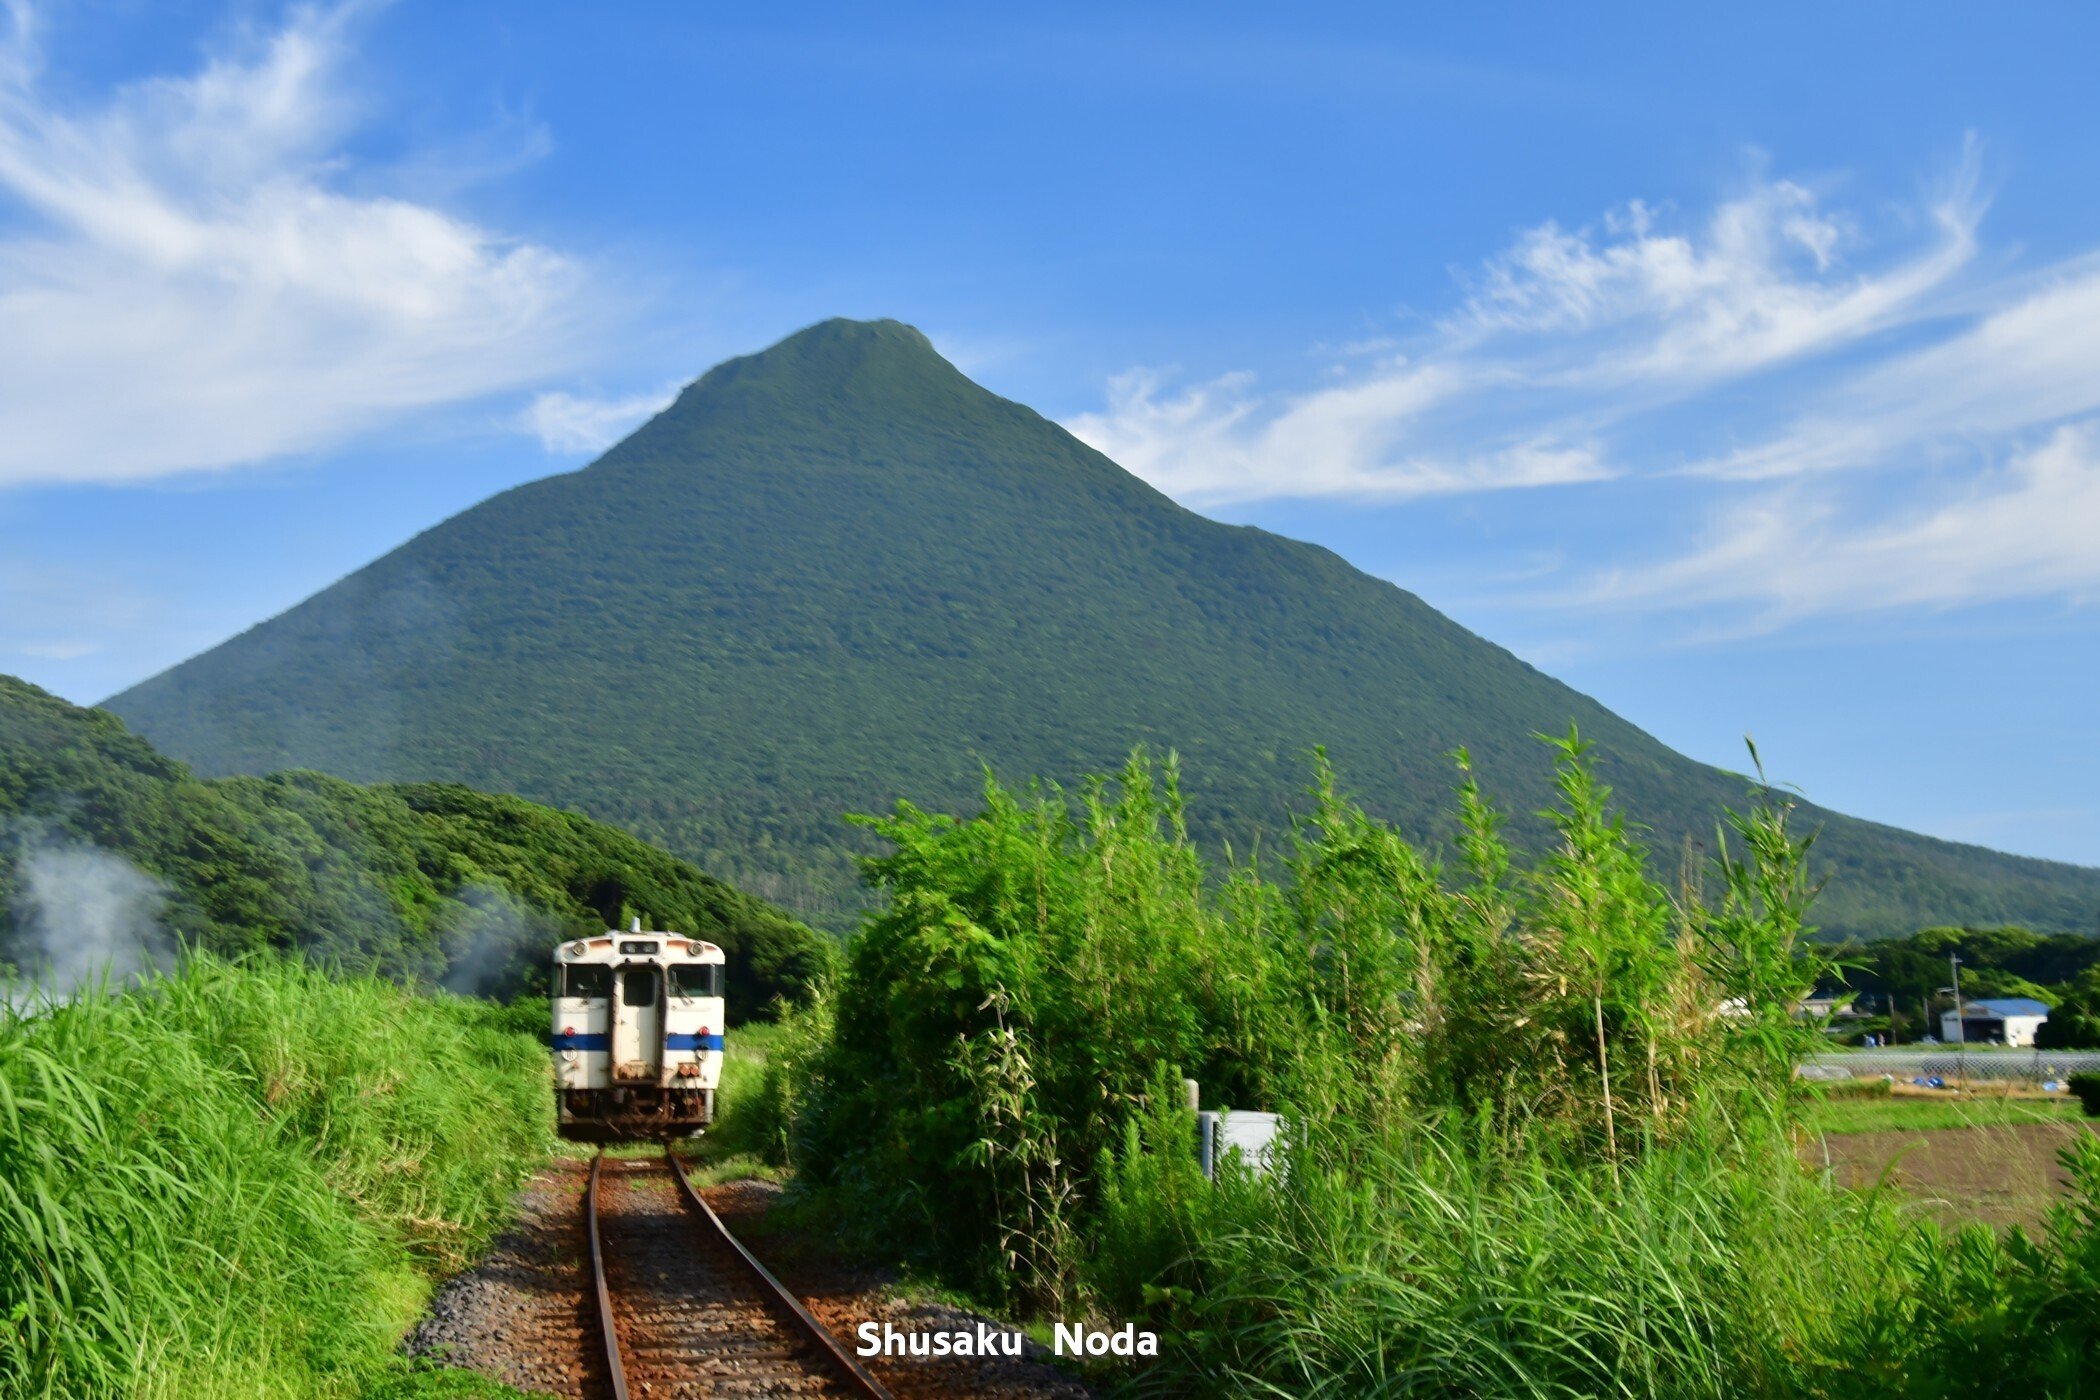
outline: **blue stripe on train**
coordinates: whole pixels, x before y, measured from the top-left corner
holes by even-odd
[[[556,1034],[550,1037],[555,1050],[610,1051],[610,1036],[605,1033],[580,1033],[576,1034]],[[723,1037],[719,1034],[705,1035],[673,1033],[666,1036],[666,1050],[699,1050],[718,1051],[723,1049]]]

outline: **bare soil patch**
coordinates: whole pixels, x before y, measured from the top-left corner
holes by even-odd
[[[2034,1229],[2052,1204],[2064,1198],[2069,1178],[2056,1155],[2080,1135],[2100,1130],[2100,1125],[2069,1122],[2038,1122],[1936,1129],[1875,1131],[1831,1134],[1809,1140],[1804,1156],[1814,1166],[1827,1160],[1842,1185],[1868,1187],[1884,1177],[1950,1226],[1978,1222],[2000,1227],[2018,1224]]]

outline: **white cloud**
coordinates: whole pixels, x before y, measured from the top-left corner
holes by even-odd
[[[1216,502],[1282,496],[1337,496],[1388,499],[1599,480],[1612,474],[1590,445],[1542,436],[1469,451],[1424,450],[1407,443],[1408,429],[1423,413],[1466,392],[1462,377],[1452,367],[1397,365],[1371,377],[1267,406],[1252,393],[1252,376],[1230,375],[1174,393],[1163,393],[1158,374],[1136,371],[1111,382],[1108,412],[1078,416],[1066,424],[1075,436],[1170,494]]]
[[[350,191],[340,147],[353,105],[335,77],[346,55],[346,10],[298,10],[280,31],[213,58],[195,73],[133,84],[92,110],[67,110],[40,90],[29,13],[18,6],[15,34],[0,63],[0,191],[20,212],[0,233],[0,486],[35,481],[120,481],[235,465],[328,446],[406,412],[519,387],[571,366],[582,339],[585,273],[568,257],[411,200]]]
[[[103,643],[82,639],[24,643],[18,650],[23,655],[43,660],[63,661],[73,661],[96,655],[104,650]]]
[[[1626,566],[1558,527],[1548,511],[1498,513],[1538,532],[1532,543],[1557,559],[1550,577],[1481,584],[1478,559],[1467,561],[1475,605],[1564,615],[1569,607],[1681,616],[1703,637],[1771,630],[1810,616],[2052,598],[2082,607],[2100,599],[2100,251],[2023,275],[1957,279],[1979,261],[1981,212],[1976,145],[1970,141],[1942,193],[1921,202],[1908,226],[1927,230],[1907,252],[1878,253],[1861,220],[1800,181],[1762,180],[1693,221],[1633,202],[1589,230],[1540,224],[1487,264],[1452,312],[1410,343],[1333,363],[1334,382],[1293,392],[1267,392],[1246,373],[1181,384],[1144,370],[1114,380],[1104,410],[1072,421],[1075,433],[1171,493],[1201,501],[1324,496],[1373,500],[1647,478],[1656,483],[1625,509],[1644,537],[1692,541],[1659,561]],[[1606,515],[1569,514],[1588,533]],[[1713,453],[1734,432],[1747,445]]]
[[[1591,232],[1566,233],[1551,222],[1523,235],[1511,251],[1490,263],[1481,288],[1446,327],[1464,339],[1554,333],[1580,338],[1561,348],[1576,381],[1701,378],[1742,373],[1837,346],[1881,328],[1972,260],[1978,217],[1973,146],[1952,188],[1928,211],[1939,236],[1923,252],[1875,274],[1842,274],[1840,250],[1857,240],[1847,217],[1825,211],[1809,188],[1789,180],[1768,181],[1719,206],[1698,233],[1659,231],[1657,214],[1638,201],[1606,220],[1608,239],[1600,244]]]
[[[607,448],[648,418],[668,407],[677,393],[676,388],[617,398],[589,398],[557,390],[537,395],[522,415],[522,426],[538,438],[543,448],[550,453],[597,453]]]
[[[1698,549],[1653,566],[1609,573],[1567,601],[1578,606],[1612,605],[1675,610],[1741,604],[1756,610],[1749,626],[1765,630],[1810,615],[1910,607],[1950,607],[1998,600],[2055,596],[2090,603],[2100,591],[2100,421],[2065,425],[2006,463],[1918,506],[1891,510],[1885,498],[1873,497],[1863,506],[1797,483],[1729,505]]]
[[[1889,359],[1845,378],[1816,398],[1787,431],[1769,441],[1703,463],[1694,469],[1706,475],[1754,480],[1881,465],[1893,453],[1944,440],[1990,438],[2036,428],[2100,410],[2100,267],[2083,260],[2058,271],[2011,302],[1943,341]]]
[[[1663,213],[1636,201],[1606,218],[1600,231],[1540,224],[1487,264],[1458,308],[1401,353],[1341,356],[1331,383],[1301,391],[1265,392],[1249,374],[1232,374],[1177,388],[1157,371],[1136,370],[1111,381],[1106,408],[1068,421],[1073,433],[1172,494],[1201,502],[1313,496],[1392,498],[1602,481],[1627,473],[1608,441],[1614,429],[1716,386],[1847,346],[1918,315],[1925,298],[1973,260],[1980,209],[1973,142],[1944,192],[1925,210],[1932,233],[1915,253],[1857,272],[1845,260],[1868,243],[1850,214],[1829,210],[1809,186],[1788,180],[1759,181],[1694,225],[1673,226]]]

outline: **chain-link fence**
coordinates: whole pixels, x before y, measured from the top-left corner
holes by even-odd
[[[2024,1080],[2038,1082],[2064,1079],[2076,1072],[2100,1071],[2100,1051],[2042,1050],[2012,1050],[1976,1047],[1963,1054],[1957,1047],[1945,1046],[1905,1047],[1824,1053],[1809,1058],[1809,1068],[1848,1073],[1853,1077],[1891,1075],[1904,1080],[1921,1077],[1966,1075],[1970,1079]]]

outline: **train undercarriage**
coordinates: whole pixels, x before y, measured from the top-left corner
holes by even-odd
[[[712,1122],[714,1090],[633,1086],[623,1087],[558,1091],[558,1133],[566,1140],[600,1143],[640,1139],[667,1140],[690,1136]]]

